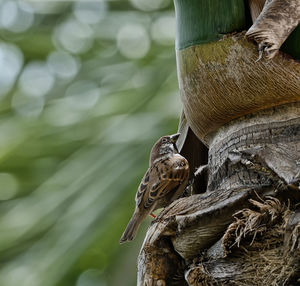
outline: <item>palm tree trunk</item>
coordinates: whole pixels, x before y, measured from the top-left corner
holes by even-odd
[[[177,61],[180,92],[183,105],[183,111],[179,128],[181,135],[179,139],[179,148],[192,166],[207,170],[197,177],[193,195],[176,201],[162,211],[149,228],[138,259],[138,285],[267,285],[298,285],[300,277],[300,211],[299,207],[300,195],[300,63],[280,52],[270,61],[262,60],[257,62],[258,52],[255,44],[247,41],[242,33],[227,35],[218,41],[208,42],[194,41],[190,46],[186,37],[179,37],[177,44]],[[175,1],[178,16],[183,16],[183,0]],[[237,15],[231,15],[234,23],[243,23],[237,20]],[[235,5],[234,1],[228,1],[231,5]]]

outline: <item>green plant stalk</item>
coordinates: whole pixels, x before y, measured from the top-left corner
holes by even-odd
[[[184,49],[190,46],[219,40],[224,35],[236,31],[240,31],[246,29],[246,20],[244,2],[243,0],[228,0],[224,1],[216,0],[174,0],[176,17],[176,27],[177,31],[176,40],[176,49]]]

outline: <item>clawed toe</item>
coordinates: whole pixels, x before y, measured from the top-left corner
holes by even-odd
[[[259,56],[257,60],[255,61],[257,62],[259,61],[264,57],[269,60],[273,58],[276,54],[278,50],[275,46],[276,45],[272,44],[262,41],[264,42],[259,43],[258,48]]]

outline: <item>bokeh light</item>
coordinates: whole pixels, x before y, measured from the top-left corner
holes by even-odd
[[[75,58],[71,55],[65,52],[61,51],[55,51],[51,53],[50,53],[47,59],[47,64],[51,72],[56,76],[61,79],[68,80],[70,80],[76,76],[80,67],[80,60]]]
[[[57,14],[61,13],[70,5],[69,1],[48,1],[30,0],[23,0],[28,4],[30,5],[33,10],[36,14],[48,15],[53,14]]]
[[[165,45],[170,45],[174,46],[175,36],[175,20],[173,16],[171,15],[164,15],[164,16],[157,18],[153,23],[151,29],[151,33],[153,40],[160,44]]]
[[[61,47],[67,51],[76,54],[80,54],[88,51],[92,47],[93,43],[93,32],[89,25],[79,22],[76,18],[70,17],[59,25],[56,29],[54,36],[54,44],[59,48]]]
[[[90,24],[94,24],[98,23],[101,19],[103,19],[107,11],[107,4],[105,0],[91,1],[87,0],[85,1],[76,1],[73,6],[73,11],[76,18],[83,23]]]
[[[53,76],[50,72],[47,66],[44,62],[34,61],[36,62],[31,62],[26,65],[21,74],[19,82],[19,87],[26,95],[36,97],[44,96],[46,94],[51,90],[53,86],[55,81]]]
[[[5,95],[7,94],[14,84],[23,64],[23,55],[19,48],[16,45],[3,43],[0,42],[0,97]]]
[[[127,24],[121,27],[117,35],[117,43],[120,53],[124,56],[130,59],[136,59],[140,58],[145,57],[150,48],[150,41],[149,36],[145,28],[138,24]]]
[[[18,33],[22,32],[30,28],[34,21],[34,17],[33,10],[30,5],[29,6],[26,2],[16,1],[6,1],[4,0],[4,1],[0,7],[0,26],[8,30],[13,32]]]
[[[154,0],[150,1],[146,0],[130,0],[133,6],[141,10],[146,11],[151,11],[159,9],[164,8],[170,3],[170,0]]]
[[[173,43],[174,39],[174,11],[170,0],[143,0],[121,1],[99,0],[53,1],[27,0],[2,0],[0,4],[0,216],[0,285],[11,286],[19,285],[26,286],[131,286],[136,285],[136,259],[148,221],[142,227],[134,243],[127,246],[119,245],[120,235],[127,222],[134,205],[134,195],[140,179],[148,164],[148,157],[152,144],[162,135],[176,132],[180,108]]]

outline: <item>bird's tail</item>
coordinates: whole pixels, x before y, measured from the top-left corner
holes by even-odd
[[[133,240],[135,237],[139,227],[144,217],[139,213],[135,211],[132,216],[125,230],[122,235],[121,240],[120,238],[120,243],[124,243],[124,242]]]

